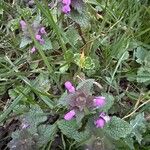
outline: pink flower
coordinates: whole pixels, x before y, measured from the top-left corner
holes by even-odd
[[[44,39],[41,38],[39,41],[41,45],[44,45],[45,43]]]
[[[66,81],[65,83],[65,87],[70,93],[74,93],[75,92],[75,88],[74,87],[70,81]]]
[[[35,39],[38,41],[42,40],[41,39],[41,35],[37,34],[36,36],[35,34]]]
[[[74,110],[73,110],[69,111],[69,112],[65,114],[64,119],[67,120],[67,121],[72,119],[75,115],[76,114]]]
[[[95,124],[97,128],[103,128],[105,124],[105,120],[102,118],[100,118],[93,123]]]
[[[37,48],[33,47],[32,46],[31,53],[33,53],[37,50],[35,49]]]
[[[72,87],[71,87],[68,89],[69,93],[74,93],[75,91],[75,89],[73,85]]]
[[[107,124],[108,120],[109,122],[111,118],[107,115],[105,115],[107,114],[103,112],[98,116],[104,119]]]
[[[70,13],[71,9],[70,10],[70,5],[65,5],[62,7],[62,11],[66,14]]]
[[[25,29],[27,24],[26,23],[23,19],[22,21],[21,19],[20,24],[22,30]]]
[[[106,102],[105,101],[105,97],[101,96],[98,97],[97,96],[94,100],[93,98],[93,105],[96,107],[103,107],[104,106]]]
[[[66,5],[70,5],[71,4],[71,0],[62,0],[62,3]]]
[[[40,33],[44,35],[45,33],[46,35],[45,27],[41,27],[40,29]]]

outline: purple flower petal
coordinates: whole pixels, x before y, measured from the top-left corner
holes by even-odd
[[[93,101],[93,105],[96,107],[103,107],[104,106],[106,102],[105,101],[105,97],[101,96],[100,97],[96,97]]]
[[[23,19],[22,21],[21,19],[20,24],[22,30],[25,29],[27,24],[26,23]]]
[[[70,13],[71,9],[70,10],[70,5],[65,5],[62,7],[62,11],[66,14]]]
[[[45,33],[46,35],[45,27],[41,27],[40,29],[40,33],[44,35]]]
[[[72,119],[75,115],[76,114],[74,110],[73,110],[69,111],[69,112],[65,114],[64,119],[67,120],[67,121]]]
[[[35,49],[37,48],[33,47],[32,46],[31,53],[33,53],[37,50]]]
[[[37,34],[36,36],[35,34],[35,39],[38,41],[42,40],[41,39],[41,35]]]
[[[104,119],[106,123],[111,120],[111,117],[110,117],[103,112],[98,116]]]
[[[71,4],[71,0],[62,0],[62,3],[66,5],[70,5]]]
[[[65,84],[65,88],[68,89],[72,87],[72,83],[70,81],[66,81]]]
[[[71,87],[67,90],[71,93],[74,93],[75,91],[75,90],[74,86]]]
[[[40,39],[39,41],[41,45],[44,45],[45,43],[44,39]]]
[[[105,124],[106,123],[104,119],[100,118],[93,123],[95,124],[97,128],[103,128]]]

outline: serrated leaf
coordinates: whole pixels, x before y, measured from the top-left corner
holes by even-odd
[[[9,146],[10,150],[30,150],[37,149],[36,146],[35,141],[33,139],[32,135],[26,130],[18,130],[14,132],[13,132],[12,136],[12,140],[8,143],[8,148]]]
[[[39,136],[37,140],[38,140],[37,143],[38,147],[40,147],[47,144],[48,142],[53,140],[57,131],[57,127],[55,123],[54,125],[40,125],[38,128],[38,132]]]
[[[71,11],[70,18],[77,23],[83,27],[86,27],[84,28],[89,27],[90,23],[89,18],[89,14],[88,16],[87,11],[83,11],[82,13],[78,13],[77,11]]]
[[[50,88],[51,87],[50,84],[51,86],[48,73],[42,73],[36,78],[38,79],[36,79],[38,84],[36,85],[37,87],[37,89],[41,90],[39,91],[43,91],[47,92]]]
[[[54,47],[52,47],[52,44],[50,40],[51,39],[45,39],[45,42],[42,46],[42,50],[50,50]]]
[[[70,50],[69,50],[65,52],[64,56],[65,60],[69,62],[70,60],[71,62],[74,56],[73,52]]]
[[[132,134],[135,134],[133,135],[137,138],[136,139],[139,143],[140,144],[143,138],[142,137],[143,130],[144,132],[146,128],[144,121],[145,123],[144,113],[141,113],[139,114],[135,117],[136,118],[130,121],[130,125],[132,126]]]
[[[84,65],[83,65],[85,69],[94,69],[95,68],[95,64],[93,60],[89,57],[86,57],[84,63]]]
[[[72,138],[73,139],[77,142],[82,142],[88,139],[89,139],[90,135],[88,131],[84,130],[86,131],[78,132],[77,128],[78,130],[78,126],[75,120],[68,121],[62,120],[58,122],[58,126],[62,133],[68,137],[68,138]]]
[[[22,48],[26,46],[31,43],[32,43],[32,39],[29,38],[25,36],[21,39],[20,48]]]
[[[150,68],[144,67],[140,67],[137,72],[137,82],[142,83],[148,83],[149,85],[150,79]]]
[[[109,135],[113,138],[117,140],[121,138],[124,138],[131,133],[132,129],[131,125],[127,122],[119,118],[114,116],[115,117],[112,117],[110,122],[108,122],[104,129],[107,134]]]
[[[31,105],[31,108],[28,113],[25,114],[24,117],[23,121],[29,125],[28,130],[30,133],[34,135],[35,134],[37,134],[37,126],[41,123],[45,121],[46,121],[47,117],[40,114],[43,114],[43,112],[41,108],[37,105]]]
[[[85,93],[89,95],[92,95],[92,91],[93,85],[95,80],[93,79],[86,79],[88,80],[84,80],[80,83],[78,85],[76,88],[77,90],[81,90]]]
[[[73,0],[71,3],[72,7],[80,13],[83,13],[81,12],[85,11],[86,8],[84,3],[83,0]]]
[[[80,39],[81,39],[79,35],[79,34],[75,28],[72,27],[70,28],[66,31],[66,36],[70,42],[74,45],[78,43],[76,42]]]
[[[137,58],[137,60],[136,61],[141,64],[142,64],[144,60],[147,53],[147,50],[141,47],[138,47],[135,53],[135,55]]]
[[[66,92],[64,92],[59,99],[58,104],[58,105],[67,106],[68,106],[68,100],[67,102],[66,97],[68,97],[68,93]]]

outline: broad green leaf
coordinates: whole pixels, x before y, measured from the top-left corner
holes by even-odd
[[[144,113],[141,113],[139,114],[135,117],[136,118],[130,121],[130,125],[132,126],[132,133],[136,138],[136,139],[139,143],[140,144],[143,138],[142,139],[142,134],[145,130],[146,129],[145,122],[146,121],[144,117]]]
[[[94,69],[95,68],[95,64],[93,60],[89,57],[86,57],[84,63],[84,65],[83,65],[85,69]]]
[[[131,125],[127,122],[119,118],[114,116],[115,117],[112,117],[110,122],[108,122],[104,129],[106,133],[112,137],[113,138],[117,140],[121,138],[124,138],[131,133],[132,129]]]
[[[102,109],[104,112],[108,112],[108,111],[112,106],[114,103],[114,97],[110,94],[106,93],[102,93],[102,97],[103,95],[106,99],[106,103]]]
[[[137,59],[136,61],[141,64],[143,64],[143,62],[145,58],[145,56],[146,56],[148,51],[145,49],[141,47],[138,47],[135,53],[135,55]]]
[[[82,38],[80,36],[79,34],[75,28],[73,27],[69,28],[66,32],[66,36],[69,41],[74,45],[77,44],[77,41]]]
[[[32,134],[34,135],[37,134],[37,126],[41,123],[45,121],[46,121],[47,117],[42,115],[43,113],[42,109],[37,105],[31,105],[31,108],[28,113],[25,114],[24,117],[23,121],[28,124],[29,124],[29,126],[28,131]]]
[[[73,60],[74,55],[72,51],[71,50],[67,50],[69,51],[66,51],[64,55],[64,59],[69,62]]]
[[[142,83],[144,83],[149,84],[150,82],[150,68],[144,67],[140,67],[137,72],[137,82]]]
[[[70,18],[77,23],[83,27],[87,28],[87,26],[88,28],[90,24],[89,17],[89,16],[86,11],[81,12],[83,13],[78,13],[78,12],[74,10],[75,11],[71,11]]]
[[[28,46],[27,45],[32,43],[32,39],[29,38],[25,36],[21,39],[20,48],[26,47],[24,46]]]
[[[88,131],[87,130],[80,132],[78,130],[78,126],[76,122],[76,120],[67,121],[63,120],[61,120],[58,122],[58,126],[62,133],[68,137],[69,138],[73,139],[77,142],[82,142],[88,140],[90,137],[90,135]]]
[[[82,90],[83,92],[89,94],[87,95],[91,95],[92,94],[92,90],[93,86],[95,80],[93,79],[86,79],[88,80],[84,80],[80,83],[78,85],[76,88],[78,90]]]
[[[52,44],[50,40],[51,39],[45,39],[45,42],[42,46],[42,50],[50,50],[54,47],[52,47]]]
[[[42,73],[36,78],[38,79],[36,79],[38,84],[37,85],[37,89],[41,90],[39,91],[43,91],[47,92],[50,88],[51,86],[49,78],[49,74],[46,72]]]
[[[38,128],[38,134],[39,136],[37,140],[38,140],[37,143],[38,147],[40,147],[47,144],[48,142],[53,140],[57,131],[57,127],[56,124],[52,124],[54,125],[40,125]]]
[[[28,131],[24,129],[25,130],[18,130],[14,132],[13,132],[12,136],[12,140],[8,143],[8,148],[9,146],[10,150],[30,150],[37,149],[36,144],[32,136]]]

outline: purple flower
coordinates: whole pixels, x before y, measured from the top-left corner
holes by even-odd
[[[75,92],[75,88],[74,87],[70,81],[66,81],[65,83],[65,87],[69,92],[70,93],[74,93]]]
[[[43,35],[46,34],[45,27],[41,27],[40,29],[40,33]]]
[[[71,4],[71,0],[62,0],[62,3],[66,5],[70,5]]]
[[[72,119],[75,115],[76,114],[74,110],[73,110],[69,111],[69,112],[65,114],[64,119],[67,120],[67,121]]]
[[[44,39],[41,38],[39,41],[41,45],[44,45],[45,43]]]
[[[105,120],[102,118],[97,119],[94,123],[95,124],[97,128],[103,128],[105,124]]]
[[[70,5],[65,5],[62,7],[62,11],[66,14],[70,13],[71,9],[70,10]]]
[[[35,34],[35,39],[38,41],[42,40],[41,39],[41,35],[37,34],[36,36]]]
[[[27,24],[26,23],[23,19],[22,21],[21,19],[20,24],[22,30],[25,29]]]
[[[105,124],[109,121],[110,121],[111,118],[107,115],[105,114],[107,113],[102,112],[101,114],[100,112],[99,118],[93,123],[95,124],[97,128],[103,128]]]
[[[107,124],[108,120],[109,122],[111,118],[107,115],[105,115],[107,114],[103,112],[101,113],[100,113],[99,117],[103,118]]]
[[[106,102],[105,101],[105,97],[101,96],[98,97],[97,96],[94,100],[93,98],[93,105],[96,107],[103,107],[104,106]]]
[[[31,53],[33,53],[37,50],[35,49],[37,48],[33,47],[32,46]]]

